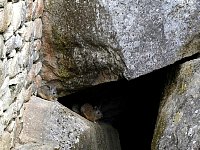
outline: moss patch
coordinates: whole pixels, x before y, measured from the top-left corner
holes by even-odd
[[[181,48],[178,54],[178,57],[181,57],[182,58],[190,56],[198,52],[199,52],[200,46],[200,34],[198,34],[194,36],[193,39],[192,39],[185,45],[184,46],[182,49]]]
[[[160,139],[163,134],[164,131],[166,127],[166,115],[162,114],[161,114],[157,122],[156,128],[154,134],[151,146],[151,150],[157,150],[158,148],[158,144],[160,143],[158,143]]]
[[[174,117],[173,120],[174,124],[177,125],[181,119],[183,115],[183,112],[177,112]]]
[[[181,66],[181,69],[179,75],[180,77],[178,78],[180,78],[178,82],[176,83],[178,83],[177,88],[178,88],[177,91],[178,89],[178,94],[182,94],[187,90],[187,86],[190,81],[190,77],[192,76],[194,68],[192,64],[191,63],[187,64],[188,63],[184,64]]]

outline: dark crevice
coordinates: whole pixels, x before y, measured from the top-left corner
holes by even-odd
[[[117,81],[103,84],[85,89],[78,92],[65,97],[59,98],[59,102],[69,108],[71,108],[73,104],[77,104],[82,105],[85,103],[90,103],[94,105],[100,106],[104,116],[100,121],[109,123],[118,130],[121,144],[122,150],[133,149],[137,149],[138,146],[142,150],[150,150],[154,129],[156,122],[160,101],[166,84],[168,84],[168,79],[176,75],[176,73],[179,69],[179,65],[187,61],[197,58],[199,54],[194,55],[183,59],[173,64],[163,68],[137,78],[133,80],[128,81],[124,79]]]

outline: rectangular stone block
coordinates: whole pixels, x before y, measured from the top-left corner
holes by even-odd
[[[0,0],[0,8],[5,6],[5,5],[7,2],[7,0]]]
[[[24,1],[19,1],[21,2],[15,3],[13,5],[13,13],[14,11],[12,19],[11,24],[13,27],[13,28],[15,32],[18,28],[19,30],[19,28],[21,24],[25,19],[25,9],[26,11]]]
[[[0,8],[0,32],[4,32],[6,27],[4,26],[6,26],[5,23],[5,19],[4,14],[5,16],[4,8]]]
[[[41,17],[43,13],[44,7],[43,0],[35,0],[33,3],[33,17],[34,19],[37,18]]]
[[[4,8],[0,8],[0,33],[5,31],[8,27],[10,23],[12,16],[12,3],[8,3]]]
[[[0,150],[9,150],[11,148],[12,140],[11,134],[9,132],[5,131],[4,134],[3,134],[1,139],[0,140]]]
[[[42,36],[42,22],[40,18],[36,19],[35,18],[34,25],[34,39],[40,39]]]
[[[23,127],[22,131],[20,135],[20,141],[24,143],[24,144],[29,143],[44,143],[43,145],[49,143],[53,144],[50,149],[56,149],[53,145],[58,145],[60,149],[67,150],[76,148],[77,149],[107,150],[121,150],[120,147],[118,135],[117,131],[109,125],[103,124],[94,124],[90,122],[84,118],[65,107],[56,102],[52,102],[41,99],[37,97],[33,96],[30,101],[25,104],[25,107],[23,119]],[[96,144],[100,141],[106,144]],[[41,149],[40,147],[36,149]]]
[[[0,59],[2,56],[4,44],[4,39],[2,35],[0,35]]]

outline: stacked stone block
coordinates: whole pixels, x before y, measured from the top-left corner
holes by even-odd
[[[43,5],[43,0],[0,0],[0,150],[8,150],[14,147],[15,143],[20,142],[17,137],[21,130],[21,126],[23,122],[22,118],[24,107],[24,103],[28,101],[32,95],[34,95],[38,86],[40,86],[41,78],[38,74],[42,66],[39,57],[39,52],[41,48],[42,26],[41,16],[42,16],[44,6]]]

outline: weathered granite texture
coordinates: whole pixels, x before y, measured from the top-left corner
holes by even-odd
[[[199,121],[200,115],[200,58],[198,58],[185,63],[179,66],[178,70],[174,74],[173,78],[171,79],[166,87],[161,105],[153,140],[152,143],[152,150],[165,150],[163,149],[170,150],[196,150],[200,148],[200,140],[199,136],[200,130],[200,119]]]
[[[123,68],[123,64],[120,53],[119,48],[115,43],[117,43],[114,39],[115,33],[105,34],[100,32],[104,30],[97,25],[96,24],[96,12],[92,9],[94,9],[94,3],[89,3],[88,1],[77,3],[70,1],[50,1],[46,0],[45,3],[45,10],[43,18],[44,26],[43,46],[43,50],[41,54],[43,59],[43,68],[41,74],[42,78],[47,81],[51,81],[50,86],[53,79],[53,85],[56,85],[58,87],[58,91],[64,91],[64,96],[74,91],[83,87],[94,85],[108,81],[117,80],[122,73]],[[109,21],[111,19],[107,15],[102,13],[105,19]],[[62,92],[58,94],[62,97]],[[112,30],[108,31],[112,33]],[[110,43],[106,42],[109,41]]]
[[[79,0],[45,0],[45,11],[43,19],[44,25],[44,34],[43,39],[44,47],[42,53],[44,65],[41,75],[45,81],[54,81],[54,85],[58,86],[65,94],[70,93],[80,88],[118,79],[123,75],[126,79],[132,79],[168,65],[184,57],[192,55],[199,51],[200,13],[200,0],[181,0],[177,1],[171,0],[156,0],[152,1],[148,0],[139,1],[131,0],[99,0],[91,1],[87,0],[83,1]]]
[[[42,24],[41,19],[42,11],[38,11],[38,7],[43,7],[38,5],[41,0],[21,0],[14,0],[10,1],[6,0],[0,0],[0,150],[8,150],[14,147],[14,143],[17,142],[17,138],[21,129],[23,121],[22,117],[24,108],[24,102],[28,101],[35,92],[37,87],[40,86],[41,78],[38,74],[42,66],[41,62],[39,60],[39,51],[42,47],[37,43],[41,43],[42,29]]]
[[[93,123],[77,114],[73,112],[67,108],[56,102],[47,101],[37,97],[33,96],[30,101],[25,104],[24,116],[23,129],[19,137],[20,143],[24,144],[16,146],[15,150],[22,150],[26,148],[31,150],[37,148],[41,150],[47,148],[48,150],[52,149],[67,150],[71,149],[78,150],[120,150],[120,144],[118,134],[116,130],[110,126],[105,124]]]
[[[111,0],[107,1],[99,0],[103,5],[111,16],[113,25],[116,32],[116,37],[120,45],[124,60],[127,68],[125,72],[125,77],[131,79],[157,69],[173,63],[178,60],[182,58],[193,54],[199,51],[199,46],[200,18],[199,20],[200,0],[188,0],[190,1],[182,0],[178,1],[172,0],[164,0],[162,1],[158,0],[150,1],[152,0],[136,1],[132,0],[114,1]]]
[[[92,1],[86,0],[44,0],[21,0],[0,0],[0,149],[7,150],[15,147],[15,143],[21,144],[22,140],[25,145],[17,145],[16,149],[57,149],[65,144],[65,146],[78,146],[88,146],[81,143],[86,139],[93,139],[94,147],[98,147],[98,139],[102,139],[99,135],[103,137],[108,132],[104,131],[111,128],[104,125],[91,127],[92,125],[82,118],[78,122],[70,114],[67,118],[61,111],[68,110],[63,108],[59,111],[57,102],[46,102],[46,103],[55,104],[54,116],[61,118],[56,124],[44,124],[53,130],[41,138],[46,140],[46,143],[41,143],[40,134],[29,134],[35,136],[29,138],[26,131],[30,128],[27,121],[21,133],[23,121],[24,105],[37,90],[43,79],[52,87],[56,87],[59,95],[58,96],[66,95],[75,91],[81,88],[115,80],[117,80],[122,76],[128,79],[133,79],[139,76],[173,63],[182,58],[193,54],[199,51],[200,47],[199,41],[200,21],[200,0],[181,0],[177,1],[173,0],[156,0],[152,1],[148,0],[139,1],[129,0],[96,0]],[[193,62],[189,62],[183,65],[177,78],[175,83],[169,86],[172,91],[168,90],[164,99],[153,142],[153,148],[163,149],[167,148],[178,149],[183,149],[187,147],[190,149],[199,147],[198,134],[199,130],[198,121],[199,114],[198,93],[198,59]],[[67,119],[67,124],[76,133],[82,129],[90,128],[84,132],[89,132],[85,138],[81,136],[77,138],[80,134],[73,134],[69,131],[59,125],[60,120],[65,122]],[[34,129],[44,129],[41,122],[37,122],[41,124],[33,124]],[[60,131],[71,133],[65,138]],[[53,143],[50,139],[56,137],[58,142]],[[65,143],[67,138],[72,138],[71,143]],[[44,8],[45,3],[45,13],[42,21],[41,19]],[[108,144],[101,143],[101,146],[108,146]],[[42,113],[37,117],[44,117]],[[79,129],[75,127],[83,124]],[[101,129],[104,132],[97,134]],[[38,143],[29,143],[34,140]],[[93,131],[99,131],[93,134]],[[35,116],[30,113],[31,117]],[[78,138],[80,141],[76,143]]]

